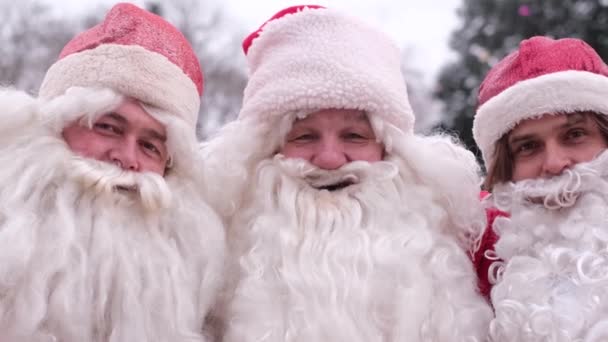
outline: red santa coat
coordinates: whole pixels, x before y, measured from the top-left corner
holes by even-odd
[[[492,287],[492,285],[489,280],[490,265],[496,261],[487,256],[494,254],[494,247],[499,238],[493,228],[493,224],[495,219],[500,216],[508,216],[508,214],[495,208],[486,209],[487,225],[480,242],[479,248],[473,256],[473,262],[478,278],[478,286],[480,293],[489,300]],[[490,194],[484,191],[480,195],[481,200]]]

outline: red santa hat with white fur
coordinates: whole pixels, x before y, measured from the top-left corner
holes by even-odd
[[[238,118],[253,118],[266,121],[279,118],[290,112],[310,113],[321,109],[356,109],[380,118],[405,132],[413,132],[414,116],[408,100],[406,85],[401,72],[401,57],[399,48],[384,34],[361,21],[335,10],[313,5],[301,5],[287,8],[277,13],[243,41],[243,45],[250,71],[250,78],[244,94],[243,107]]]
[[[570,38],[556,40],[539,36],[522,41],[518,50],[508,55],[490,70],[480,87],[478,97],[478,107],[473,126],[474,139],[481,150],[487,170],[491,169],[496,142],[523,120],[538,117],[545,114],[570,113],[580,111],[590,111],[608,115],[608,67],[594,50],[582,40]]]
[[[77,35],[63,48],[58,60],[47,71],[39,92],[41,101],[49,101],[62,97],[70,97],[70,89],[75,87],[104,90],[110,89],[118,98],[124,96],[133,98],[140,102],[145,110],[167,127],[169,152],[175,153],[184,152],[191,155],[191,151],[176,151],[176,149],[196,149],[196,126],[203,87],[203,77],[198,59],[185,37],[172,25],[160,17],[129,3],[119,3],[112,8],[101,23]],[[66,120],[82,113],[59,113]],[[99,106],[106,106],[109,104],[96,101],[89,101]],[[95,112],[100,108],[84,108],[88,111]],[[91,91],[90,96],[95,97],[95,91]],[[60,122],[65,126],[68,122]]]

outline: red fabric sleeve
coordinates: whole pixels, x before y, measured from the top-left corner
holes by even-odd
[[[473,262],[478,276],[478,286],[480,293],[489,299],[491,287],[489,280],[488,274],[490,266],[494,261],[487,258],[485,254],[488,251],[494,251],[494,246],[498,239],[498,237],[492,228],[495,217],[500,216],[500,211],[493,209],[488,209],[486,213],[488,224],[481,239],[480,245],[473,258]]]
[[[486,209],[487,225],[481,239],[479,248],[473,256],[473,262],[478,278],[478,286],[480,293],[486,297],[489,300],[491,290],[492,286],[489,281],[489,270],[491,265],[495,260],[487,259],[486,252],[491,251],[493,252],[496,243],[499,238],[492,227],[495,219],[500,216],[508,216],[508,214],[495,208]],[[483,191],[480,195],[481,199],[485,198],[489,193]]]

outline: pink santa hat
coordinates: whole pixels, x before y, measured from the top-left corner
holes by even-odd
[[[274,120],[292,112],[310,113],[321,109],[355,109],[364,111],[371,117],[378,117],[405,132],[413,132],[414,116],[408,100],[406,85],[401,72],[401,57],[399,48],[383,33],[370,27],[365,23],[335,10],[313,5],[303,5],[286,8],[277,13],[244,40],[243,45],[250,71],[250,78],[244,93],[243,107],[238,118],[254,118],[260,121]]]
[[[596,52],[582,40],[570,38],[556,40],[545,37],[534,37],[521,42],[519,49],[510,54],[492,68],[480,86],[478,97],[478,107],[473,126],[474,138],[482,153],[487,169],[490,169],[496,142],[523,120],[538,117],[545,114],[571,113],[578,111],[591,111],[608,115],[608,68]]]
[[[39,93],[41,100],[51,100],[65,95],[67,90],[73,87],[100,89],[107,88],[118,94],[137,99],[148,113],[167,126],[168,134],[168,144],[176,146],[176,140],[191,139],[186,145],[182,140],[179,145],[195,148],[195,132],[203,86],[203,77],[198,59],[185,37],[172,25],[160,17],[129,3],[119,3],[112,8],[101,23],[77,35],[63,48],[58,60],[48,70],[42,83]],[[86,109],[96,111],[95,107]]]

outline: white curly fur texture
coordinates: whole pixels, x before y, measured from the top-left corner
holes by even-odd
[[[499,277],[490,295],[497,315],[491,326],[491,337],[494,342],[520,341],[604,341],[608,339],[608,226],[608,153],[604,153],[589,163],[579,164],[561,175],[550,179],[530,180],[496,186],[494,196],[494,203],[501,209],[511,213],[510,218],[497,218],[494,227],[500,237],[496,245],[496,256],[503,260],[496,262]]]
[[[323,172],[300,160],[266,157],[277,152],[297,113],[292,113],[275,122],[255,124],[238,120],[222,130],[218,136],[202,146],[209,172],[218,183],[216,205],[227,209],[228,241],[231,250],[229,284],[223,303],[215,312],[224,323],[223,341],[484,341],[492,314],[489,306],[476,290],[476,278],[466,253],[473,249],[485,222],[482,208],[478,200],[478,168],[472,155],[447,137],[420,137],[404,133],[392,125],[372,118],[374,129],[387,147],[389,157],[384,161],[370,164],[363,162],[352,163],[337,172]],[[341,177],[347,174],[359,180],[359,184],[337,192],[319,191],[311,187],[306,178]]]
[[[250,77],[244,92],[244,106],[239,114],[240,118],[252,117],[259,121],[273,120],[290,112],[300,110],[320,110],[330,108],[342,108],[357,109],[382,118],[406,132],[414,131],[414,115],[409,102],[406,86],[401,70],[402,56],[398,47],[387,35],[364,22],[334,9],[306,9],[286,15],[277,20],[272,20],[265,24],[259,36],[254,39],[247,55]]]
[[[204,341],[203,322],[219,291],[225,251],[223,227],[217,215],[207,206],[194,187],[195,180],[170,174],[164,178],[156,175],[128,173],[109,165],[75,156],[56,132],[50,121],[41,119],[44,115],[32,113],[20,132],[0,147],[0,251],[0,340],[18,342],[64,342],[200,341]],[[2,120],[1,129],[22,112],[3,113],[8,120]],[[117,185],[132,191],[118,190]]]

